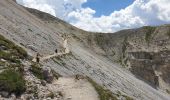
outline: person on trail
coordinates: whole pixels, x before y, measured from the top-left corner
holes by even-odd
[[[36,62],[39,63],[40,61],[40,55],[41,54],[37,53],[36,58]]]
[[[154,78],[154,84],[157,88],[159,85],[159,76],[156,75]]]
[[[58,50],[56,48],[55,53],[58,53]]]

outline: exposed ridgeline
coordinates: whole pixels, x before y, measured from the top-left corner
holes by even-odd
[[[30,56],[34,56],[38,52],[43,56],[50,55],[54,53],[56,49],[63,52],[63,36],[66,36],[68,39],[68,46],[70,49],[70,53],[65,55],[53,57],[40,63],[44,66],[50,67],[54,70],[61,75],[66,76],[72,76],[78,74],[90,77],[93,81],[105,88],[110,90],[114,94],[119,94],[128,96],[138,100],[167,100],[170,98],[168,94],[155,89],[149,85],[142,81],[137,78],[127,70],[119,66],[116,62],[121,62],[122,65],[126,65],[126,59],[128,57],[127,64],[131,66],[132,72],[137,76],[141,76],[141,78],[146,81],[152,79],[152,81],[147,81],[152,84],[157,83],[153,79],[157,74],[153,71],[152,67],[144,67],[136,65],[135,60],[139,61],[141,63],[141,55],[145,55],[145,52],[151,55],[146,61],[153,61],[151,59],[161,58],[159,52],[165,45],[161,46],[157,46],[153,41],[160,41],[160,39],[167,40],[165,39],[169,37],[164,35],[161,31],[166,30],[167,26],[163,26],[156,28],[157,29],[148,27],[139,29],[131,30],[126,30],[122,31],[112,34],[103,34],[88,32],[79,29],[65,22],[46,13],[41,12],[37,10],[30,9],[26,9],[22,6],[18,5],[11,0],[0,0],[0,34],[6,38],[25,48]],[[157,53],[158,57],[154,56],[149,52],[155,53],[155,48],[159,48]],[[164,69],[156,70],[162,72],[164,76],[163,80],[166,79]],[[167,88],[167,80],[165,80],[165,83],[158,83]],[[135,73],[140,69],[138,68],[143,68],[140,73]],[[102,92],[98,89],[102,96],[106,92]],[[146,72],[149,77],[143,77]],[[120,99],[123,96],[117,95]],[[156,30],[160,30],[160,32],[156,32]],[[167,68],[165,67],[159,67],[161,68]],[[143,57],[146,59],[146,56]]]

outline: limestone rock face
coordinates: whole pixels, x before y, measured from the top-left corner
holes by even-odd
[[[42,62],[43,66],[47,66],[51,68],[61,75],[64,76],[73,76],[79,74],[90,77],[92,79],[97,83],[108,89],[114,93],[120,92],[133,98],[136,100],[169,100],[170,96],[167,94],[153,88],[154,86],[158,86],[162,89],[168,89],[169,75],[168,67],[169,65],[165,63],[159,65],[162,66],[156,70],[157,66],[153,59],[160,61],[163,59],[161,54],[159,54],[154,59],[154,55],[162,51],[170,50],[169,31],[169,25],[165,25],[156,27],[144,27],[137,29],[133,29],[120,31],[113,34],[107,33],[97,33],[87,32],[83,30],[77,28],[57,18],[46,13],[41,12],[37,10],[26,8],[17,4],[10,0],[0,0],[0,34],[1,34],[12,41],[21,46],[27,51],[29,55],[34,57],[38,52],[43,56],[47,56],[53,54],[57,48],[59,54],[63,47],[63,35],[68,35],[68,46],[70,51],[69,54],[60,56],[61,57],[52,58]],[[46,93],[48,92],[45,86],[42,85],[40,80],[36,79],[31,74],[25,77],[33,84],[34,90],[38,87],[37,92],[35,90],[35,98],[39,95],[38,97],[43,97],[39,100],[43,100]],[[44,70],[44,74],[50,83],[52,80],[49,70]],[[133,53],[134,52],[131,59],[129,53]],[[132,70],[132,73],[129,72],[129,68]],[[144,59],[143,62],[138,59]],[[122,66],[128,66],[128,67],[122,68]],[[148,82],[151,86],[145,83]],[[162,75],[158,73],[161,71]],[[160,78],[156,77],[158,74]],[[31,98],[33,96],[27,96]]]
[[[97,54],[108,58],[112,61],[118,63],[123,66],[130,70],[138,79],[142,80],[150,85],[154,88],[159,88],[165,91],[165,92],[169,91],[170,85],[169,77],[170,75],[169,71],[170,65],[169,67],[170,61],[169,63],[170,47],[170,25],[164,25],[156,27],[147,26],[136,29],[132,29],[120,31],[113,34],[108,33],[104,34],[100,33],[96,34],[89,34],[84,37],[83,41],[86,45],[94,50]]]
[[[152,86],[162,88],[160,89],[168,90],[169,92],[170,86],[169,88],[170,82],[170,51],[169,51],[165,50],[167,51],[153,52],[144,52],[146,53],[140,52],[132,52],[128,54],[130,55],[129,59],[132,73],[133,73],[141,78],[145,81],[151,84]]]

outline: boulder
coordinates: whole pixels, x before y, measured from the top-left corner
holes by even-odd
[[[52,83],[52,82],[54,78],[54,77],[50,68],[45,67],[44,69],[43,67],[43,74],[44,80],[48,83]]]
[[[0,94],[1,96],[5,98],[9,98],[9,93],[5,91],[1,91]]]
[[[43,86],[46,86],[46,81],[42,80],[41,83]]]

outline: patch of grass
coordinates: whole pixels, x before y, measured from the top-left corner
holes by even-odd
[[[108,43],[105,43],[106,41],[102,34],[98,34],[97,36],[96,34],[95,40],[99,46],[103,46],[103,45]]]
[[[0,51],[0,58],[2,58],[10,62],[15,63],[20,63],[20,61],[17,56],[15,56],[12,54],[8,52],[2,51]]]
[[[60,58],[62,57],[57,57],[53,58],[53,61],[62,66],[65,66],[67,64]],[[64,54],[64,56],[65,56],[65,55]]]
[[[124,59],[126,55],[125,55],[127,48],[128,43],[127,38],[128,37],[125,37],[123,42],[122,49],[122,56]]]
[[[146,30],[145,41],[149,43],[150,39],[151,39],[152,35],[154,32],[156,28],[157,27],[146,26],[144,27],[142,27]]]
[[[28,30],[31,32],[33,32],[33,30],[29,28]]]
[[[0,37],[0,47],[6,48],[5,49],[5,51],[8,51],[8,56],[7,54],[3,55],[6,56],[7,59],[7,56],[11,57],[12,56],[16,58],[14,59],[24,59],[28,57],[26,56],[28,56],[26,51],[22,48],[16,45],[12,42],[6,39],[5,40],[5,36],[4,38],[1,34]],[[5,52],[0,52],[3,53]]]
[[[36,63],[33,63],[31,66],[30,70],[33,74],[35,76],[39,79],[43,80],[44,79],[43,72],[41,67],[42,66]]]
[[[126,99],[124,100],[134,100],[130,97],[125,95],[121,95]]]
[[[122,100],[133,100],[131,97],[124,95],[123,96],[119,90],[117,93],[113,93],[109,90],[105,89],[101,86],[96,83],[96,82],[91,79],[92,78],[87,77],[88,80],[93,86],[96,90],[99,96],[99,99],[102,100],[121,100],[117,98],[121,98],[120,97],[124,99]]]
[[[57,71],[52,70],[51,69],[52,73],[57,80],[60,76],[61,78],[61,75],[56,72]]]
[[[8,70],[4,70],[1,74],[0,72],[0,91],[5,91],[11,93],[15,93],[17,96],[23,94],[21,93],[25,92],[26,88],[25,81],[23,77],[22,73],[21,73],[18,71],[17,71],[10,69],[6,69]]]
[[[55,95],[54,93],[50,91],[50,92],[51,93],[47,94],[47,98],[49,98],[54,99]]]
[[[128,66],[127,65],[127,57],[126,53],[128,44],[128,37],[126,36],[123,41],[122,44],[121,51],[122,49],[121,55],[118,57],[117,62],[124,67]]]
[[[118,100],[116,96],[114,96],[112,92],[103,88],[103,87],[99,85],[91,79],[92,78],[87,77],[88,81],[93,85],[97,92],[99,96],[100,100]]]
[[[170,38],[170,28],[167,32],[168,37]]]
[[[28,56],[27,52],[22,48],[18,46],[14,46],[13,49],[15,50],[15,54],[21,59],[27,58]]]
[[[166,91],[169,95],[170,93],[170,92],[167,88]]]
[[[5,66],[6,68],[5,63],[5,62],[0,61],[0,66],[4,67]]]

